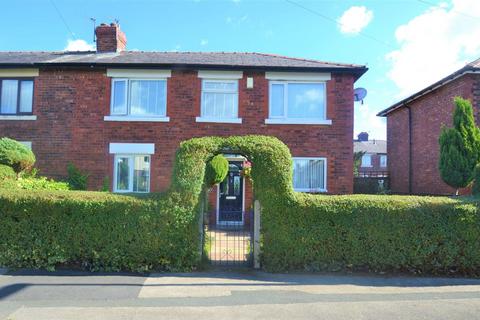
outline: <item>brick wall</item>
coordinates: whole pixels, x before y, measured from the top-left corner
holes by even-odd
[[[108,153],[109,142],[155,143],[155,153],[151,159],[151,191],[163,191],[169,186],[175,151],[180,142],[189,138],[212,135],[221,136],[255,134],[272,135],[277,137],[288,145],[293,156],[311,156],[328,157],[328,178],[327,185],[329,193],[353,193],[353,147],[351,139],[353,135],[353,75],[333,74],[327,85],[328,116],[333,122],[332,126],[314,125],[266,125],[265,120],[268,116],[268,83],[263,72],[244,72],[244,78],[239,81],[239,115],[243,120],[242,124],[197,123],[194,118],[200,115],[200,102],[201,82],[196,71],[172,71],[172,77],[168,79],[167,112],[171,122],[106,122],[102,118],[110,112],[110,81],[104,69],[40,69],[40,75],[35,81],[34,114],[38,116],[37,121],[0,121],[0,135],[33,142],[33,149],[38,159],[38,166],[42,174],[58,178],[65,177],[67,163],[72,162],[82,169],[90,173],[89,188],[99,189],[105,176],[112,179],[113,167],[113,156]],[[246,89],[246,76],[254,78],[254,89]]]
[[[411,112],[412,124],[412,178],[411,185],[413,194],[451,194],[455,191],[443,182],[438,171],[439,151],[438,140],[442,125],[452,126],[452,116],[454,108],[453,98],[459,95],[474,102],[474,110],[478,117],[478,111],[480,91],[474,99],[473,89],[480,90],[478,75],[469,74],[457,79],[442,87],[420,98],[409,104]],[[387,115],[387,133],[390,177],[392,191],[396,193],[409,193],[409,145],[408,108],[402,108]]]

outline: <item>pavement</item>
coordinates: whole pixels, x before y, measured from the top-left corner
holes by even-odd
[[[0,319],[22,320],[125,319],[312,319],[480,319],[480,280],[461,278],[437,278],[390,276],[319,274],[272,274],[247,270],[228,271],[222,270],[200,273],[172,274],[110,274],[64,271],[49,272],[22,270],[18,271],[0,270]]]

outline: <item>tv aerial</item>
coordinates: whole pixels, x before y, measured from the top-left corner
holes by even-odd
[[[361,105],[363,105],[363,101],[364,99],[367,95],[367,90],[364,88],[358,88],[354,89],[354,101],[360,101],[361,103]]]

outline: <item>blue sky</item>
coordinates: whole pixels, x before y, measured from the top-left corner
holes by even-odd
[[[89,17],[95,17],[98,22],[110,22],[117,18],[128,39],[127,49],[170,51],[252,51],[340,62],[367,64],[370,70],[355,85],[369,90],[363,105],[355,103],[355,133],[366,130],[374,138],[385,139],[385,121],[375,116],[376,112],[457,69],[466,63],[480,56],[480,0],[449,0],[445,1],[429,0],[312,1],[296,0],[259,1],[247,0],[196,0],[164,1],[142,0],[19,0],[9,2],[0,13],[0,50],[64,50],[70,43],[70,48],[85,48],[92,44],[93,27]]]

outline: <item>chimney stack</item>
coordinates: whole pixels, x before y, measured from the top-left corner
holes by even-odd
[[[97,52],[101,53],[108,52],[120,52],[125,50],[127,41],[126,36],[124,32],[120,30],[120,26],[116,23],[112,23],[109,25],[103,23],[95,29],[96,41]]]
[[[369,134],[366,132],[362,132],[358,134],[358,141],[363,141],[361,142],[368,141],[369,137]]]

